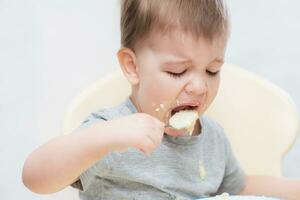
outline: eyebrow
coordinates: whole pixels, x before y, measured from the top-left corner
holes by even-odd
[[[165,65],[182,65],[189,64],[193,63],[189,60],[185,60],[187,61],[169,61],[162,63]]]
[[[179,65],[190,64],[193,62],[189,60],[185,60],[183,61],[169,61],[162,63],[165,65]],[[215,62],[218,63],[224,63],[224,59],[222,58],[217,58],[215,59],[208,64],[215,63]]]

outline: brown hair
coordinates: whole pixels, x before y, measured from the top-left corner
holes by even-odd
[[[121,0],[121,46],[133,49],[137,43],[147,38],[154,29],[165,33],[175,28],[179,28],[184,31],[191,34],[196,38],[203,37],[210,41],[217,37],[227,35],[229,27],[229,21],[228,12],[224,0]]]

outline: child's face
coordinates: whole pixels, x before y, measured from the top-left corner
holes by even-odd
[[[223,63],[227,39],[221,38],[210,43],[202,38],[196,40],[192,37],[179,31],[175,31],[166,35],[158,34],[152,35],[144,44],[144,45],[135,52],[136,57],[137,73],[139,79],[138,83],[134,88],[132,97],[140,112],[144,112],[156,117],[162,121],[167,123],[171,115],[173,109],[181,105],[190,105],[198,111],[199,115],[203,114],[215,97],[217,93],[220,81],[220,76],[219,72]]]

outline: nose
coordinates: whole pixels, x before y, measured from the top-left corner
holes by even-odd
[[[185,91],[188,95],[195,96],[200,96],[207,93],[208,88],[207,81],[204,79],[198,76],[195,76],[187,83],[185,87]]]

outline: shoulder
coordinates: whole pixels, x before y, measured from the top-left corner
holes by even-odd
[[[115,118],[132,114],[132,112],[129,107],[128,109],[127,102],[127,100],[125,100],[125,101],[113,107],[100,109],[89,114],[82,123],[81,126],[81,127],[85,127],[90,126],[90,125],[100,121],[107,121]]]
[[[104,108],[97,111],[91,113],[88,117],[88,119],[100,119],[109,120],[118,117],[127,115],[132,114],[131,110],[128,107],[126,101],[123,102],[115,106],[108,108]]]

